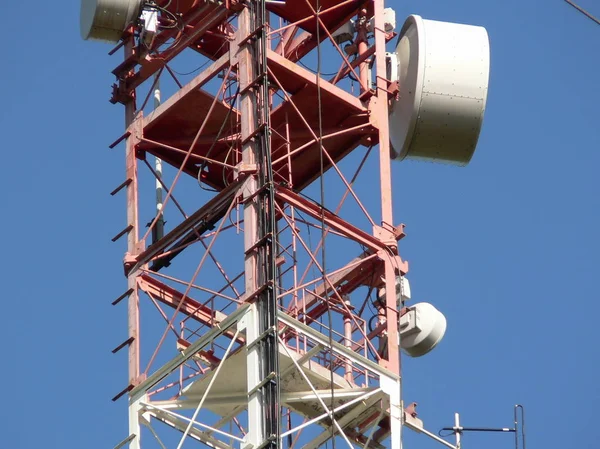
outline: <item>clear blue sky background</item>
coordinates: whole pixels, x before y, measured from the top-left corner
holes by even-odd
[[[598,125],[600,28],[563,1],[398,0],[387,3],[397,9],[399,23],[411,12],[434,19],[484,25],[489,31],[492,48],[492,68],[488,110],[477,154],[468,169],[413,163],[395,165],[394,184],[404,195],[396,195],[395,218],[410,225],[401,251],[412,264],[411,278],[414,294],[439,306],[449,318],[449,331],[443,343],[430,356],[405,362],[405,400],[418,400],[421,416],[432,431],[451,423],[453,411],[461,412],[465,425],[510,426],[513,403],[524,403],[527,409],[529,448],[597,449],[600,390],[598,319],[600,312],[598,286],[600,133]],[[108,192],[122,181],[122,152],[110,152],[106,145],[122,132],[122,110],[107,103],[114,61],[106,57],[107,47],[80,41],[78,26],[79,2],[8,2],[3,8],[2,106],[0,116],[4,202],[0,231],[4,239],[2,264],[3,306],[0,340],[3,354],[0,380],[4,405],[0,414],[0,449],[63,448],[110,448],[127,435],[125,402],[114,405],[109,399],[126,384],[125,355],[112,356],[109,351],[125,338],[124,309],[111,308],[110,303],[125,287],[120,264],[123,248],[108,241],[123,225],[123,199],[111,199]],[[465,448],[510,448],[513,440],[507,435],[466,438]],[[410,434],[406,448],[430,448],[436,445]],[[600,6],[592,0],[580,2],[600,16]]]

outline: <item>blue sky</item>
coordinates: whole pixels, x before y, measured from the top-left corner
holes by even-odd
[[[529,447],[597,449],[594,427],[600,417],[596,404],[600,401],[597,324],[600,309],[597,285],[600,247],[599,151],[600,135],[597,124],[599,98],[597,45],[600,28],[563,1],[398,0],[387,3],[396,9],[399,22],[413,12],[426,18],[482,25],[488,29],[493,54],[488,108],[478,149],[472,163],[465,169],[407,162],[394,165],[395,213],[396,220],[407,224],[408,238],[402,241],[402,255],[410,260],[413,295],[436,304],[448,316],[449,328],[444,342],[426,358],[405,361],[405,400],[419,402],[420,415],[431,430],[450,425],[455,410],[462,414],[465,426],[509,426],[515,402],[526,405]],[[79,40],[79,1],[69,0],[58,7],[55,2],[12,2],[5,6],[3,69],[0,75],[3,108],[0,112],[3,164],[4,214],[0,226],[5,241],[2,268],[4,307],[0,337],[4,354],[0,382],[4,387],[0,446],[6,449],[112,447],[127,435],[125,402],[114,405],[109,399],[125,385],[125,354],[111,355],[110,350],[126,338],[124,309],[111,308],[110,302],[126,288],[120,264],[124,246],[109,241],[125,224],[122,198],[113,199],[107,194],[122,181],[122,153],[106,148],[123,130],[122,110],[108,102],[112,80],[110,71],[117,62],[106,55],[108,47]],[[512,443],[507,435],[467,436],[464,447],[510,448]],[[436,447],[421,437],[407,436],[407,448]],[[581,4],[600,16],[600,7],[591,0],[581,0]]]

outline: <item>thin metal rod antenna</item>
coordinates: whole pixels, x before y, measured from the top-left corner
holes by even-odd
[[[461,435],[460,420],[459,413],[455,413],[455,426],[456,448],[460,449],[461,441]]]
[[[522,442],[522,449],[526,449],[525,426],[525,420],[524,407],[518,403],[514,408],[514,414],[515,436],[515,449],[519,449],[519,438]],[[520,416],[520,422],[519,419],[519,414]]]
[[[164,214],[162,210],[163,206],[162,166],[162,160],[155,156],[155,162],[156,182],[155,186],[156,200],[156,212],[159,216],[159,217],[153,230],[152,241],[154,243],[163,238],[164,234]],[[161,70],[155,75],[154,90],[154,109],[156,110],[161,104],[161,93],[160,80]]]
[[[515,449],[519,449],[519,440],[522,440],[522,449],[526,449],[525,434],[525,424],[524,407],[518,403],[514,408],[514,428],[501,428],[479,427],[461,427],[459,419],[459,414],[455,412],[455,423],[454,427],[446,427],[441,429],[441,431],[450,431],[454,433],[456,437],[456,445],[457,449],[460,449],[461,439],[462,432],[490,432],[515,433]]]
[[[516,432],[514,428],[498,428],[478,427],[460,427],[460,432],[512,432]],[[447,427],[448,428],[444,428],[441,430],[448,431],[456,431],[455,428],[451,428]]]

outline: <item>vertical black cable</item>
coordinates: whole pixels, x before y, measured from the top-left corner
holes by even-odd
[[[275,198],[270,143],[271,134],[270,123],[270,104],[267,65],[267,52],[268,46],[266,30],[267,20],[267,12],[264,0],[256,0],[250,4],[253,20],[253,30],[257,31],[254,49],[254,70],[257,81],[256,101],[257,117],[256,125],[261,131],[257,137],[257,145],[256,158],[258,166],[259,190],[258,200],[260,209],[258,219],[259,239],[262,243],[258,249],[259,286],[264,287],[257,301],[259,316],[260,335],[264,335],[263,341],[259,342],[261,349],[261,378],[265,379],[275,372],[275,377],[262,387],[264,408],[263,431],[267,439],[264,443],[265,447],[279,448],[280,444],[280,388],[278,376],[279,370],[279,353],[277,335],[277,278],[276,255],[277,247],[276,222],[274,210]]]

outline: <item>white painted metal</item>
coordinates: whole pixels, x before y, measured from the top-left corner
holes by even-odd
[[[442,444],[450,449],[458,449],[457,447],[439,437],[431,432],[430,432],[422,427],[416,425],[409,421],[405,421],[405,426],[416,432],[421,433]]]
[[[406,158],[455,164],[463,166],[469,163],[474,153],[479,136],[485,111],[488,88],[490,63],[489,41],[486,30],[482,27],[426,20],[413,14],[406,21],[401,31],[396,49],[398,64],[398,81],[400,92],[392,104],[390,116],[390,138],[395,159]]]
[[[234,377],[244,379],[243,388],[248,395],[248,425],[247,444],[255,448],[259,447],[265,440],[263,421],[262,395],[256,388],[262,380],[259,367],[260,359],[259,347],[256,343],[260,336],[259,330],[259,318],[256,304],[251,304],[238,326],[239,331],[245,329],[246,337],[246,341],[245,354],[242,355],[241,360],[246,366],[246,371],[234,371],[228,370],[228,372],[238,372],[239,376]],[[232,388],[231,382],[232,378],[229,383],[229,387]]]
[[[129,443],[129,449],[141,449],[141,430],[140,415],[142,407],[141,406],[141,402],[144,397],[140,398],[132,401],[130,401],[128,409],[129,419],[129,431],[130,435],[136,435]]]
[[[166,413],[175,417],[181,419],[187,423],[186,428],[189,428],[188,432],[190,432],[194,425],[208,430],[212,433],[217,433],[227,438],[235,440],[239,442],[245,442],[245,440],[236,436],[223,431],[213,426],[210,426],[187,417],[176,413],[172,411],[167,408],[158,406],[156,402],[151,403],[144,403],[144,406],[148,408],[148,410],[153,411],[160,411]]]
[[[359,403],[363,403],[363,406],[359,407],[355,407],[354,411],[359,410],[361,412],[367,409],[364,403],[367,399],[374,396],[376,402],[381,399],[381,395],[377,395],[382,391],[378,388],[362,394],[358,397],[333,409],[333,413],[337,414],[341,411],[354,405]],[[281,434],[282,438],[299,431],[310,425],[318,422],[329,416],[331,414],[327,412],[319,415],[314,418],[303,423],[296,427]],[[329,399],[326,395],[322,395],[320,399]],[[344,415],[343,419],[348,415]]]
[[[142,0],[81,0],[80,23],[80,30],[83,39],[90,39],[111,42],[118,42],[122,35],[128,25],[138,18],[141,10]]]
[[[334,415],[334,411],[329,409],[323,400],[316,392],[315,388],[306,374],[291,354],[287,348],[285,344],[278,336],[280,346],[284,349],[287,354],[292,360],[296,366],[301,375],[304,380],[308,385],[319,401],[320,405],[327,414],[333,423],[337,430],[342,436],[348,445],[350,449],[354,449],[352,444],[338,422],[338,420]]]
[[[345,42],[352,40],[355,32],[355,24],[353,20],[346,23],[332,33],[333,38],[338,45],[340,45]]]
[[[411,292],[409,280],[404,276],[396,276],[396,298],[398,306],[401,307],[403,304],[411,299]],[[385,297],[386,291],[385,287],[381,287],[378,292],[378,297],[379,301],[385,301]]]
[[[245,304],[232,313],[217,326],[212,328],[175,357],[158,369],[144,381],[134,388],[130,393],[130,403],[142,397],[146,392],[165,378],[180,366],[192,358],[200,350],[209,343],[225,332],[242,318],[248,309],[249,305]]]
[[[385,8],[383,12],[384,29],[386,33],[391,33],[395,30],[396,26],[396,11],[392,8]],[[374,17],[369,22],[366,29],[370,32],[374,32]]]
[[[400,318],[400,344],[402,349],[409,355],[413,357],[418,357],[427,354],[440,342],[444,335],[447,327],[447,322],[445,316],[431,304],[427,303],[419,303],[410,307],[408,312]]]
[[[294,361],[301,366],[313,385],[319,390],[325,391],[330,390],[330,371],[321,365],[315,363],[295,352],[291,353],[294,359],[290,358],[284,350],[280,348],[279,364],[280,368],[279,381],[282,399],[292,398],[289,404],[295,411],[311,418],[321,412],[320,407],[313,402],[292,400],[296,394],[303,394],[307,389]],[[204,407],[221,416],[228,415],[232,407],[238,404],[241,398],[247,404],[248,392],[253,390],[249,386],[246,374],[254,365],[248,361],[247,352],[251,351],[244,348],[231,356],[225,363],[223,372],[239,374],[235,376],[219,376],[214,383]],[[213,371],[185,386],[182,394],[186,400],[198,400],[204,393],[214,375]],[[334,373],[334,389],[341,392],[335,399],[336,406],[350,399],[343,392],[358,386],[348,383],[341,375]],[[254,385],[254,387],[263,380],[259,379]],[[249,349],[254,349],[257,345],[251,345]]]
[[[147,419],[142,420],[142,422],[150,431],[159,445],[160,445],[161,449],[167,449],[166,447],[155,430],[151,424],[150,420],[150,416],[149,415]]]
[[[190,430],[199,413],[202,408],[205,401],[215,380],[218,376],[227,359],[232,348],[235,343],[240,332],[239,328],[235,334],[227,348],[223,357],[216,370],[214,375],[208,385],[183,435],[177,448],[177,449],[181,449]]]
[[[179,431],[183,432],[189,422],[189,418],[169,412],[153,408],[147,412],[149,415],[167,425]],[[190,431],[189,436],[211,448],[216,449],[233,449],[231,446],[213,437],[206,432],[204,432],[194,427],[192,427]]]
[[[142,11],[141,16],[142,27],[141,36],[141,41],[145,44],[147,48],[151,48],[155,37],[158,32],[159,20],[158,14],[158,10],[154,8],[147,8]],[[159,98],[158,105],[154,104],[157,108],[160,103],[160,96]]]
[[[373,413],[372,407],[376,404],[380,404],[384,396],[379,387],[376,391],[381,393],[377,395],[367,398],[366,395],[362,399],[362,404],[356,407],[337,420],[337,421],[341,428],[351,430],[356,427],[357,420],[366,419],[365,413],[368,415]],[[302,446],[303,449],[316,449],[322,445],[331,438],[331,428],[326,428],[316,437],[313,440]],[[374,428],[379,421],[373,421],[370,423]],[[333,413],[337,413],[338,408],[335,408]]]
[[[204,401],[205,408],[210,409],[215,406],[226,406],[230,409],[235,406],[247,404],[247,394],[242,394],[236,393],[224,396],[211,394],[211,396]],[[150,402],[151,405],[165,410],[176,409],[195,409],[198,404],[198,400],[195,396],[194,399],[177,399],[161,401],[154,401]],[[312,392],[313,391],[301,391],[285,392],[281,394],[281,402],[286,404],[305,403],[317,401],[317,397]],[[373,388],[358,388],[344,389],[334,388],[334,396],[337,403],[348,404],[344,401],[350,400],[365,394],[373,390]],[[318,389],[316,391],[319,397],[331,400],[331,389]]]
[[[377,375],[394,380],[399,379],[399,376],[386,369],[374,362],[352,351],[335,341],[330,346],[328,338],[325,335],[289,316],[281,311],[278,311],[278,319],[280,323],[296,330],[300,335],[304,335],[309,337],[317,343],[327,348],[332,348],[336,354],[349,359],[353,364],[369,370]]]
[[[394,81],[398,80],[398,60],[397,56],[395,52],[386,52],[386,58],[387,78]]]
[[[461,445],[461,434],[460,430],[455,432],[456,442],[456,447],[460,449]],[[459,430],[460,428],[460,420],[459,413],[455,413],[455,429]]]
[[[402,389],[401,379],[381,378],[380,383],[382,389],[389,397],[390,419],[390,436],[391,434],[390,448],[398,448],[402,449],[402,418],[403,414],[401,397]]]

